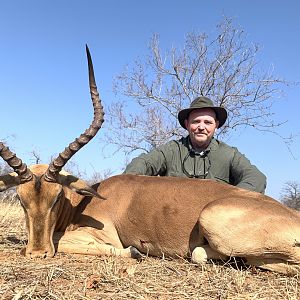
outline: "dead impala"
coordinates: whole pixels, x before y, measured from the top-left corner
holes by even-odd
[[[190,257],[194,262],[204,263],[209,259],[226,259],[231,256],[244,258],[247,264],[282,273],[295,273],[300,271],[300,213],[284,206],[267,196],[209,180],[196,180],[183,178],[138,176],[132,175],[118,175],[105,180],[91,188],[84,181],[61,170],[69,159],[95,136],[103,122],[103,110],[95,82],[91,58],[87,47],[90,91],[94,110],[94,118],[89,128],[75,140],[48,165],[35,165],[29,168],[1,142],[0,155],[13,169],[14,173],[0,176],[0,192],[17,185],[17,193],[25,214],[28,233],[28,243],[24,253],[28,257],[53,257],[56,251],[72,253],[99,255],[114,255],[128,257],[140,257],[141,253],[157,256],[182,257]]]

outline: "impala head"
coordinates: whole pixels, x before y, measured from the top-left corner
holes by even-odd
[[[13,173],[0,176],[0,191],[3,191],[11,187],[16,186],[19,199],[24,210],[28,233],[28,243],[24,254],[29,257],[52,257],[55,252],[53,241],[53,235],[54,229],[60,224],[56,224],[59,215],[62,209],[68,209],[68,206],[77,205],[69,202],[61,205],[62,200],[69,189],[81,195],[85,195],[101,197],[83,181],[61,170],[72,156],[91,140],[102,126],[104,113],[103,109],[96,85],[91,57],[88,49],[86,46],[89,74],[89,81],[91,97],[94,109],[94,118],[89,128],[71,143],[48,165],[36,165],[29,168],[12,152],[4,144],[0,142],[0,155],[14,171]]]

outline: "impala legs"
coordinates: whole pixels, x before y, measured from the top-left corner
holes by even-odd
[[[250,265],[263,269],[276,272],[290,275],[294,275],[300,273],[300,264],[290,263],[282,259],[276,258],[252,257],[245,257],[245,264]],[[195,248],[192,253],[192,258],[191,258],[194,263],[202,264],[206,263],[210,259],[222,260],[224,261],[228,260],[229,256],[224,255],[214,250],[208,245],[203,246]]]
[[[246,263],[247,265],[251,265],[267,270],[290,275],[295,275],[300,272],[300,265],[298,264],[289,263],[281,259],[271,258],[252,257],[248,257],[247,259],[246,257]]]
[[[228,256],[222,254],[214,250],[208,245],[202,245],[204,246],[199,246],[197,247],[193,250],[191,260],[196,263],[202,264],[206,263],[209,259],[226,260],[228,259]]]
[[[246,199],[243,204],[243,199],[230,199],[230,201],[225,199],[212,202],[203,209],[200,215],[199,222],[199,234],[204,236],[209,245],[206,245],[195,248],[192,254],[192,259],[197,262],[204,262],[208,259],[225,259],[222,257],[240,257],[246,259],[246,264],[255,266],[269,270],[287,274],[293,274],[300,271],[300,218],[292,211],[278,203],[272,201],[268,202],[264,202],[264,209],[261,208],[262,204],[257,199]]]
[[[76,230],[74,231],[68,231],[64,233],[61,237],[54,236],[54,242],[57,248],[57,252],[61,252],[79,254],[97,255],[114,256],[126,257],[138,259],[142,259],[142,254],[134,247],[131,246],[126,248],[122,248],[116,247],[109,243],[105,243],[99,239],[99,238],[88,232],[88,230]]]

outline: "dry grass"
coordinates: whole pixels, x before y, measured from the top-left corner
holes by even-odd
[[[1,265],[0,278],[0,299],[138,299],[274,299],[300,299],[300,276],[289,277],[269,272],[248,269],[234,262],[221,265],[211,263],[201,267],[182,259],[167,260],[169,259],[148,258],[141,262],[130,259],[124,259],[111,257],[86,256],[59,254],[54,258],[46,260],[31,260],[20,256],[19,252],[26,242],[23,214],[20,207],[17,203],[0,202],[0,222],[1,226],[0,241],[0,261]]]

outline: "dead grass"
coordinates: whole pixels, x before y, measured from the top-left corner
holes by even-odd
[[[290,277],[268,272],[247,268],[235,261],[221,265],[211,263],[201,267],[182,259],[170,259],[147,258],[141,262],[130,259],[124,259],[112,257],[86,256],[57,254],[55,258],[46,260],[32,260],[22,257],[19,253],[26,242],[23,213],[17,202],[0,202],[0,222],[1,226],[0,241],[0,299],[113,299],[256,299],[300,299],[300,276]]]

